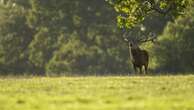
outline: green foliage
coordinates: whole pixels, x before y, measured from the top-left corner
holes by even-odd
[[[25,13],[26,13],[24,9],[18,6],[16,6],[12,8],[6,6],[2,6],[1,10],[5,13],[0,13],[2,14],[1,19],[4,19],[0,21],[1,28],[0,29],[0,53],[1,59],[0,57],[1,71],[3,72],[7,72],[7,71],[16,73],[17,72],[25,71],[28,72],[30,71],[30,64],[28,60],[28,46],[32,39],[31,33],[32,35],[33,31],[25,24],[26,20],[25,17]]]
[[[116,27],[116,26],[112,25],[110,21],[113,17],[113,14],[108,15],[106,14],[110,12],[108,7],[105,7],[105,2],[101,0],[102,1],[86,1],[82,2],[76,1],[62,1],[58,2],[52,1],[47,1],[46,3],[39,1],[32,0],[32,9],[29,14],[28,21],[29,25],[37,30],[43,26],[48,28],[50,31],[48,32],[51,37],[59,38],[59,41],[54,40],[57,44],[58,48],[54,54],[54,55],[50,62],[48,58],[44,61],[49,61],[46,72],[52,73],[51,72],[55,73],[72,72],[80,73],[85,72],[110,72],[127,71],[128,66],[127,59],[127,54],[122,56],[120,52],[125,52],[122,50],[126,50],[125,44],[120,43],[118,44],[112,44],[117,41],[121,39],[114,35],[119,32],[114,32]],[[36,54],[35,57],[32,57],[31,60],[38,59],[35,61],[42,61],[41,57],[36,57]],[[55,31],[59,35],[53,36],[51,31]],[[116,45],[122,45],[118,48],[113,47]],[[43,68],[47,62],[42,64]],[[41,54],[49,55],[44,53],[45,51]],[[48,50],[45,48],[41,49],[44,50]]]
[[[193,26],[194,24],[194,17],[193,8],[192,8],[187,11],[187,12],[184,17],[180,17],[172,23],[172,22],[168,24],[164,32],[160,38],[159,40],[160,44],[160,45],[154,48],[154,56],[156,60],[157,66],[156,68],[160,68],[161,70],[172,71],[170,72],[185,71],[193,71],[194,63],[193,59],[194,51],[194,36],[193,38],[194,30]]]
[[[127,45],[122,43],[122,39],[119,38],[120,34],[116,27],[113,23],[111,19],[114,19],[115,14],[112,10],[104,0],[96,1],[87,0],[83,1],[62,1],[50,0],[46,1],[40,0],[29,0],[25,1],[21,0],[13,1],[12,0],[4,2],[4,6],[1,8],[2,13],[1,19],[6,19],[13,18],[9,21],[16,21],[18,17],[20,20],[20,22],[14,22],[14,28],[11,28],[7,22],[3,24],[3,22],[1,28],[5,24],[7,27],[1,30],[2,35],[0,36],[4,39],[11,39],[11,41],[2,40],[2,45],[3,45],[0,49],[1,56],[2,66],[6,66],[7,69],[13,67],[9,65],[18,66],[19,61],[24,65],[20,67],[27,66],[27,62],[33,70],[31,71],[34,73],[54,72],[58,73],[69,72],[75,72],[79,73],[86,72],[115,72],[124,72],[128,71]],[[8,8],[18,14],[13,14],[11,14],[8,10],[2,8]],[[20,37],[21,42],[17,43],[17,39],[16,35]],[[26,60],[20,60],[22,55]],[[16,17],[10,17],[13,15]],[[62,56],[68,56],[66,57],[60,57]],[[109,15],[106,13],[111,13]],[[4,33],[9,35],[2,34]],[[21,68],[21,72],[23,72]]]
[[[66,72],[71,71],[78,72],[82,70],[87,67],[88,69],[88,65],[84,65],[84,63],[87,63],[87,59],[89,56],[89,51],[87,50],[87,46],[83,43],[80,42],[80,40],[72,39],[71,38],[68,42],[61,46],[60,50],[55,53],[55,55],[49,65],[48,70],[51,73],[58,73],[66,71]]]
[[[43,72],[45,67],[45,66],[48,62],[52,56],[53,52],[56,48],[57,46],[56,44],[57,40],[57,36],[55,36],[49,33],[49,30],[46,28],[41,28],[36,34],[34,37],[34,38],[29,46],[29,60],[37,67],[42,69]]]
[[[194,77],[192,74],[187,76],[159,76],[149,77],[151,76],[140,77],[136,76],[132,77],[75,77],[61,77],[55,78],[41,77],[24,78],[20,77],[0,78],[0,103],[0,109],[3,110],[170,110],[174,109],[179,110],[193,110],[194,108],[193,101],[194,97],[193,93]]]
[[[0,72],[24,73],[28,72],[33,73],[58,73],[73,72],[82,74],[85,73],[127,73],[131,70],[131,66],[128,61],[128,47],[123,41],[121,32],[114,23],[114,19],[118,16],[118,22],[120,27],[133,27],[141,24],[146,27],[145,37],[150,31],[158,34],[162,33],[165,26],[168,21],[175,18],[178,15],[183,14],[184,10],[191,2],[187,0],[172,0],[174,1],[161,0],[107,0],[112,6],[113,4],[114,10],[105,0],[87,0],[81,1],[77,0],[73,1],[63,0],[64,1],[50,0],[1,0],[0,5]],[[184,27],[183,31],[178,32],[177,36],[182,35],[181,39],[185,38],[186,39],[188,35],[185,33],[192,33],[192,22],[190,26]],[[142,36],[140,30],[141,29],[134,29],[133,32],[135,37]],[[173,29],[180,28],[177,21],[177,25],[169,24],[169,27],[173,26]],[[168,19],[164,19],[158,13],[162,13]],[[181,40],[178,46],[188,42]],[[164,33],[171,32],[171,30],[166,29]],[[172,37],[168,37],[168,41],[170,42]],[[180,31],[179,30],[173,30],[173,32]],[[192,48],[193,44],[187,48]],[[169,17],[165,15],[173,15]],[[172,36],[170,33],[166,35]],[[188,36],[188,40],[192,40]],[[166,57],[160,57],[164,59]]]
[[[64,73],[62,72],[79,73],[86,72],[91,74],[97,72],[100,74],[107,72],[113,73],[122,72],[127,72],[128,70],[128,65],[127,48],[121,43],[123,42],[118,42],[116,43],[118,37],[116,36],[104,37],[100,35],[96,35],[92,37],[90,35],[90,43],[92,44],[88,44],[84,41],[80,41],[78,36],[79,35],[75,33],[73,34],[72,34],[68,41],[64,42],[60,47],[60,49],[56,52],[54,56],[47,66],[47,72],[50,73]],[[121,53],[125,53],[126,54],[121,54]]]
[[[118,15],[117,18],[118,26],[122,28],[129,28],[133,27],[143,21],[145,17],[152,13],[156,13],[154,12],[160,13],[166,15],[174,16],[176,17],[178,15],[183,14],[184,10],[190,3],[190,1],[188,0],[105,0],[107,1],[113,6]]]

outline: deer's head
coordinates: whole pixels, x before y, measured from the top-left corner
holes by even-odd
[[[123,37],[125,42],[127,42],[129,47],[129,48],[134,49],[139,49],[139,45],[144,44],[142,43],[150,42],[155,43],[157,38],[156,34],[155,33],[151,33],[151,31],[148,35],[147,33],[147,36],[145,35],[134,37],[133,36],[131,33],[132,32],[127,32],[125,33],[124,33]]]
[[[128,43],[128,47],[131,49],[139,49],[139,43],[136,41],[132,39],[130,39],[124,38],[124,41]]]

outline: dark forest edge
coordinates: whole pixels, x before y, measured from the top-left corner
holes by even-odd
[[[129,73],[133,72],[131,63],[129,62],[128,49],[127,44],[123,41],[122,32],[117,26],[126,22],[122,22],[116,23],[116,18],[119,19],[118,14],[110,4],[103,0],[65,1],[47,0],[48,1],[40,0],[7,0],[0,3],[0,75],[7,75],[11,74],[18,75],[48,75],[52,76],[53,74],[57,76],[61,73],[75,73],[82,76],[86,73],[92,73],[91,76],[94,73],[98,73],[102,75],[102,73]],[[140,22],[145,26],[148,31],[153,31],[157,34],[160,45],[155,45],[150,43],[140,46],[147,50],[151,56],[149,68],[154,73],[165,73],[163,72],[172,73],[192,73],[194,70],[194,57],[193,59],[194,51],[194,37],[191,36],[194,35],[194,18],[193,5],[190,6],[185,0],[174,0],[178,5],[186,9],[185,13],[182,12],[179,7],[167,16],[150,13],[149,9],[146,16],[136,16],[138,21],[131,21],[127,26],[133,26]],[[135,36],[139,37],[138,28],[135,28],[129,31],[133,31]]]

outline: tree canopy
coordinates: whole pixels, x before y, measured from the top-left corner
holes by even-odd
[[[163,33],[159,38],[160,45],[158,46],[153,45],[152,49],[153,53],[153,57],[155,60],[155,70],[164,70],[168,72],[186,72],[184,71],[190,72],[194,70],[194,45],[194,36],[193,38],[194,32],[194,16],[193,7],[191,7],[191,8],[187,10],[184,16],[181,16],[177,18],[174,22],[169,22],[166,27]]]
[[[1,67],[0,70],[4,73],[8,72],[19,73],[27,72],[28,73],[43,73],[47,72],[52,73],[74,72],[78,73],[89,72],[99,72],[103,73],[108,72],[114,73],[120,71],[127,71],[128,67],[127,54],[122,54],[127,52],[127,49],[120,39],[116,25],[111,21],[116,17],[110,6],[103,0],[93,1],[89,0],[81,1],[68,1],[46,0],[48,1],[40,0],[11,0],[5,2],[1,5],[2,11],[0,18],[2,19],[0,23],[0,37],[1,41],[0,46],[0,63]]]
[[[118,16],[117,17],[118,26],[120,27],[129,28],[133,27],[144,20],[146,16],[148,16],[152,13],[159,13],[165,16],[167,16],[167,15],[176,17],[177,15],[184,14],[184,11],[186,7],[190,4],[190,0],[105,0],[107,1],[113,6],[115,11],[116,11]]]

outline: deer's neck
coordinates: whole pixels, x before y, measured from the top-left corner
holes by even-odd
[[[134,61],[132,52],[132,48],[130,46],[129,49],[129,53],[130,61],[134,62],[132,61]]]

